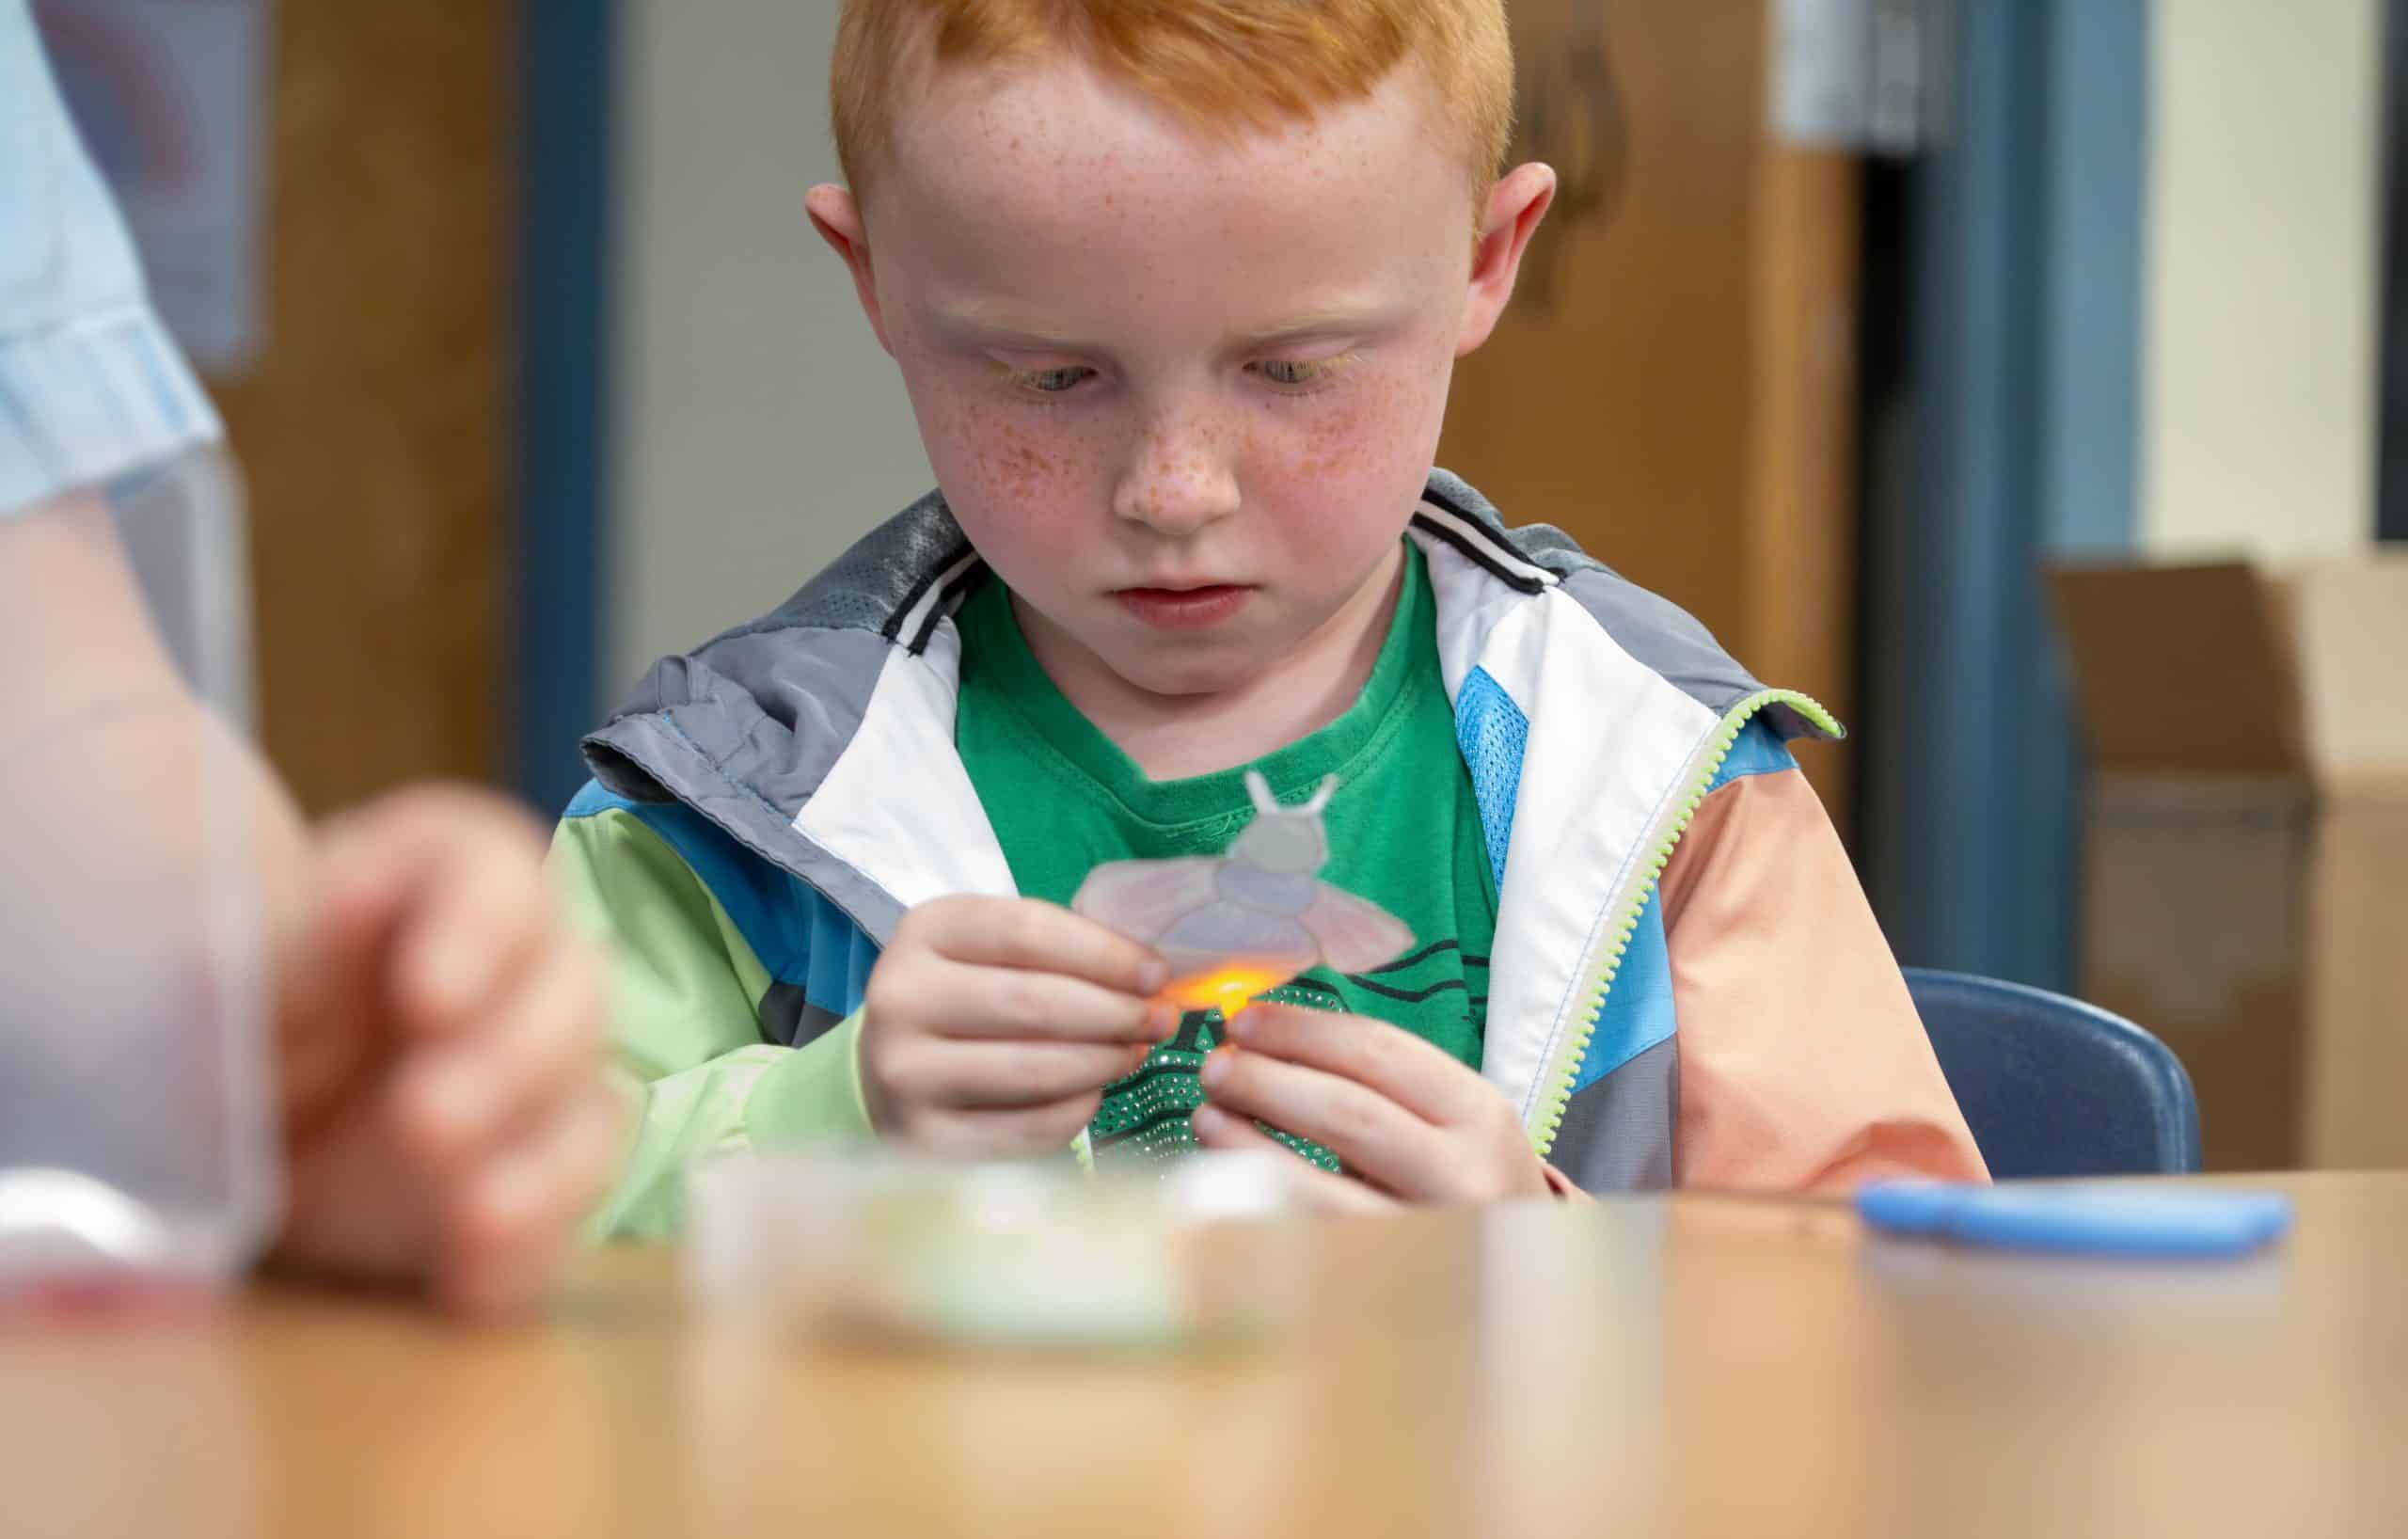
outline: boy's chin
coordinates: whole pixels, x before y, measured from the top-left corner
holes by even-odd
[[[1254,682],[1260,671],[1238,666],[1201,668],[1164,663],[1151,666],[1140,663],[1125,666],[1114,665],[1114,671],[1129,687],[1148,694],[1167,699],[1203,699],[1240,690]]]
[[[1252,657],[1247,649],[1229,647],[1205,647],[1194,643],[1173,643],[1125,651],[1119,655],[1098,654],[1114,674],[1133,689],[1163,698],[1203,698],[1244,689],[1258,681],[1269,664]]]

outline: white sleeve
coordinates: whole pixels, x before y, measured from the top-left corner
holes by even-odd
[[[219,420],[187,364],[152,312],[126,227],[74,129],[40,45],[27,0],[0,0],[0,520],[80,487],[98,487],[221,436]]]

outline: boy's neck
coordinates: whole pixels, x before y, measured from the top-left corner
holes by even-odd
[[[1330,724],[1353,706],[1374,670],[1399,600],[1405,565],[1400,543],[1353,596],[1276,666],[1242,687],[1205,695],[1164,696],[1133,687],[1085,648],[1014,602],[1030,650],[1065,697],[1154,782],[1215,773],[1254,762]]]

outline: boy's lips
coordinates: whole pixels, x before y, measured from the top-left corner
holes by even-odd
[[[1218,624],[1235,615],[1252,596],[1253,588],[1237,584],[1217,583],[1213,584],[1128,588],[1116,591],[1113,596],[1136,618],[1149,625],[1165,630],[1197,629]]]

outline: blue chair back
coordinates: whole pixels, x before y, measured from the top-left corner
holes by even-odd
[[[2194,1173],[2201,1164],[2197,1107],[2190,1079],[2177,1055],[2147,1031],[2114,1014],[2044,990],[1964,975],[1909,969],[1905,976],[1941,1067],[1995,1179]]]

